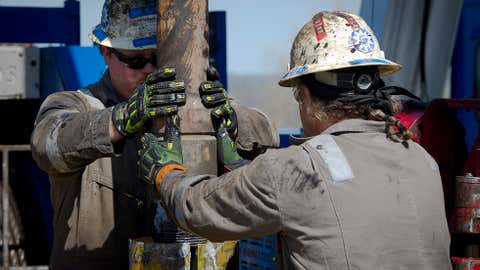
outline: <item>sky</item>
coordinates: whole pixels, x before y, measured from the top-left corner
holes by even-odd
[[[209,9],[213,11],[220,10],[225,10],[227,15],[227,63],[229,72],[244,74],[274,74],[283,73],[287,68],[291,44],[296,34],[304,24],[312,18],[318,12],[322,10],[347,10],[359,14],[361,0],[297,0],[293,1],[279,0],[244,0],[240,1],[210,0]]]
[[[291,44],[298,30],[320,10],[343,10],[360,13],[361,0],[297,0],[293,1],[281,0],[209,0],[209,11],[226,11],[227,17],[227,67],[229,73],[244,75],[250,74],[267,75],[279,74],[286,71]],[[81,10],[81,45],[90,47],[91,43],[88,38],[88,32],[99,22],[103,0],[80,0]],[[33,6],[54,7],[63,6],[64,0],[0,0],[0,5],[7,6]]]

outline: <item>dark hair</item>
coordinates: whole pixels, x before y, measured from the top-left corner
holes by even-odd
[[[394,141],[404,143],[414,136],[402,123],[393,116],[389,97],[395,90],[401,88],[389,87],[385,87],[384,81],[377,76],[372,86],[366,91],[355,89],[353,83],[349,86],[344,83],[343,87],[332,86],[318,81],[313,73],[300,77],[300,82],[306,86],[316,101],[322,103],[322,111],[327,114],[337,119],[356,118],[361,118],[366,120],[383,121],[386,123],[386,131],[387,137]],[[357,68],[354,70],[349,70],[348,74],[356,74],[378,72],[378,69],[371,69]],[[339,70],[335,73],[342,73],[346,70]]]

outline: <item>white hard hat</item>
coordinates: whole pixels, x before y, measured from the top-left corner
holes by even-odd
[[[347,12],[320,12],[314,16],[312,20],[305,24],[294,40],[290,55],[289,71],[279,81],[280,86],[290,87],[294,86],[294,79],[301,76],[314,73],[324,72],[353,67],[366,66],[378,66],[380,76],[391,74],[401,69],[401,65],[398,64],[385,58],[384,53],[380,48],[378,41],[371,29],[361,17]]]
[[[101,23],[96,26],[89,34],[89,38],[94,42],[103,46],[121,49],[141,50],[143,49],[156,48],[157,41],[156,37],[157,27],[157,0],[105,0],[102,12]]]

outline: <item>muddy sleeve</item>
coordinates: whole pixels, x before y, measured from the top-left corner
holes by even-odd
[[[236,141],[238,153],[244,158],[249,159],[253,159],[260,154],[264,152],[269,148],[277,148],[280,142],[279,135],[276,127],[269,117],[261,111],[257,109],[244,106],[235,101],[232,101],[232,107],[236,110],[238,121],[238,135]]]
[[[205,175],[199,176],[194,176],[177,171],[171,173],[165,176],[160,188],[161,200],[171,219],[186,230],[213,241],[225,241],[271,234],[281,231],[281,215],[277,204],[278,180],[271,174],[270,166],[275,163],[275,158],[266,154],[260,156],[248,165],[219,177]]]
[[[109,125],[110,109],[103,106],[99,100],[77,91],[71,91],[52,94],[43,102],[35,122],[34,129],[31,139],[32,154],[40,168],[49,173],[68,173],[77,171],[82,169],[97,158],[110,156],[114,155],[114,149],[109,136]]]

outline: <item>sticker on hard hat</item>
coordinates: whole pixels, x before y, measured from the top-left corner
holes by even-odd
[[[323,20],[323,13],[318,13],[320,14],[315,15],[312,20],[313,26],[317,40],[317,41],[321,41],[326,35],[326,33]]]
[[[374,58],[369,58],[365,59],[360,59],[352,60],[348,62],[351,65],[357,65],[373,63],[387,64],[391,64],[390,62],[382,59]]]
[[[353,31],[349,40],[349,45],[359,51],[363,53],[368,53],[372,51],[373,51],[375,44],[373,37],[371,33],[364,29],[359,29],[354,31]]]
[[[134,8],[130,9],[128,13],[130,18],[132,19],[144,16],[155,15],[157,15],[156,5],[152,7],[144,7]]]
[[[107,2],[105,2],[104,7],[103,5],[102,12],[101,24],[105,29],[108,26],[109,22],[109,12],[108,14],[109,8],[109,3]]]
[[[93,31],[94,36],[101,42],[107,38],[107,35],[101,27],[102,26],[98,25],[97,26]]]
[[[149,45],[156,44],[157,41],[156,36],[150,36],[152,37],[140,38],[132,40],[132,43],[135,48],[140,47],[146,46]]]
[[[333,14],[340,17],[345,19],[350,27],[351,27],[353,31],[360,29],[360,26],[356,20],[351,16],[347,14],[340,12],[334,12],[331,14]]]
[[[300,66],[302,67],[298,67],[294,68],[285,74],[282,78],[284,78],[288,77],[305,73],[308,69],[308,67],[306,66]]]

